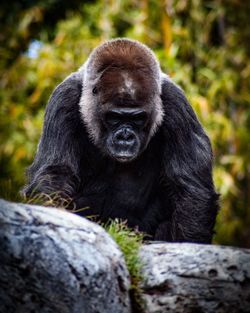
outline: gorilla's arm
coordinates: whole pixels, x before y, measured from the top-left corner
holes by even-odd
[[[60,192],[60,196],[63,198],[73,197],[78,188],[79,182],[79,172],[81,151],[82,147],[83,127],[79,112],[79,103],[82,87],[82,81],[79,73],[73,73],[58,86],[54,91],[47,105],[45,116],[42,136],[38,148],[35,159],[33,163],[28,170],[28,183],[22,192],[27,196],[33,195],[37,193],[43,193],[48,194]]]
[[[171,225],[169,230],[169,223],[160,225],[156,233],[155,239],[168,240],[170,231],[172,241],[190,241],[207,243],[211,242],[215,220],[218,208],[218,196],[214,189],[212,177],[212,152],[210,142],[191,107],[180,88],[165,77],[162,84],[162,100],[165,114],[162,129],[165,145],[163,167],[163,182],[165,191],[169,198],[172,210]]]

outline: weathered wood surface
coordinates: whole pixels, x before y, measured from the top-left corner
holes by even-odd
[[[0,313],[7,313],[85,313],[126,313],[130,312],[130,303],[128,295],[129,280],[123,257],[117,246],[101,227],[75,215],[56,209],[34,206],[15,204],[0,200]]]
[[[143,268],[144,281],[141,286],[143,291],[142,297],[146,305],[146,313],[162,313],[166,312],[183,313],[231,313],[250,312],[250,250],[237,248],[211,245],[186,244],[170,244],[162,243],[143,246],[140,253],[144,265]]]
[[[129,294],[129,279],[122,255],[117,246],[101,227],[84,219],[69,213],[55,209],[21,204],[15,204],[0,200],[0,313],[99,313],[131,313]],[[142,247],[140,251],[144,279],[141,284],[142,296],[145,306],[144,313],[250,313],[250,250],[230,247],[190,244],[153,243]]]

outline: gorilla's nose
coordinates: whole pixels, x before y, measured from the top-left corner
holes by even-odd
[[[115,135],[115,140],[118,144],[127,145],[132,145],[135,141],[135,136],[132,130],[131,130],[127,128],[123,128],[123,129],[118,130]]]

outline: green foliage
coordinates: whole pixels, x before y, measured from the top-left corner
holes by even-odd
[[[141,245],[143,240],[143,234],[139,232],[131,230],[127,227],[125,223],[118,220],[114,220],[103,226],[105,229],[118,245],[123,253],[126,263],[131,279],[131,288],[138,288],[138,284],[141,278],[140,269],[141,269],[141,265],[138,254]]]
[[[143,233],[129,229],[126,225],[126,223],[116,219],[116,220],[111,221],[104,226],[105,229],[118,245],[124,256],[127,268],[129,272],[131,281],[130,290],[130,294],[132,302],[133,311],[137,312],[141,312],[144,305],[140,296],[141,292],[139,285],[143,278],[141,274],[141,269],[142,265],[139,256],[139,248],[141,247],[143,240]]]
[[[64,4],[63,0],[42,2],[30,1],[28,7],[13,2],[13,15],[11,10],[2,21],[2,33],[0,71],[0,166],[1,170],[0,183],[0,196],[13,200],[19,200],[18,191],[24,183],[24,169],[32,162],[41,131],[46,102],[55,86],[84,62],[91,50],[104,40],[119,36],[126,36],[140,40],[146,43],[155,51],[165,72],[183,88],[211,139],[215,156],[215,166],[214,175],[216,187],[221,194],[221,210],[217,221],[215,242],[219,243],[246,246],[250,247],[250,116],[250,68],[249,63],[250,50],[249,46],[250,30],[247,26],[250,6],[247,1],[238,0],[225,2],[212,0],[208,1],[196,0],[178,0],[170,1],[146,0],[140,1],[128,0],[88,1],[81,5],[76,1],[68,2],[63,13],[54,9],[55,4]],[[31,38],[38,39],[42,45],[34,59],[27,51]],[[49,12],[53,12],[53,23],[44,23]],[[0,6],[0,16],[4,16],[6,3]]]

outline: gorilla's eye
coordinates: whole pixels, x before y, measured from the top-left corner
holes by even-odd
[[[120,124],[121,116],[119,113],[113,112],[107,112],[105,116],[105,120],[108,125],[113,126],[117,125],[119,122]]]
[[[92,90],[92,94],[96,95],[98,92],[96,85]]]
[[[144,127],[146,124],[148,119],[147,118],[147,114],[144,112],[140,112],[142,113],[139,113],[133,116],[133,120],[132,118],[134,124],[139,127]]]

